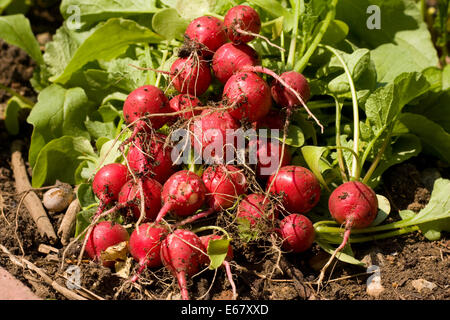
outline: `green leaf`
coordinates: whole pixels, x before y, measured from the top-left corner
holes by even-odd
[[[355,258],[351,255],[345,252],[341,251],[336,256],[337,259],[343,262],[347,263],[364,267],[367,266],[363,262]],[[336,249],[328,243],[325,241],[321,241],[323,240],[316,239],[315,242],[325,251],[330,254],[334,254],[333,253]]]
[[[450,163],[450,134],[437,124],[421,115],[409,113],[404,113],[399,117],[399,122],[407,128],[412,133],[418,136],[424,144],[424,148],[425,148],[448,163]]]
[[[11,4],[12,0],[0,0],[0,16],[6,8]]]
[[[369,122],[375,125],[378,130],[390,124],[399,114],[402,110],[404,106],[415,98],[425,93],[429,88],[429,84],[421,74],[417,73],[403,73],[395,79],[394,83],[378,89],[370,95],[365,104],[365,109]]]
[[[155,32],[163,36],[165,39],[170,40],[174,39],[183,40],[184,38],[184,33],[190,21],[181,17],[176,9],[172,8],[167,8],[157,12],[153,17],[152,22],[152,26]]]
[[[66,89],[58,85],[51,85],[42,91],[38,96],[38,100],[26,121],[34,126],[29,153],[29,160],[32,167],[34,166],[38,154],[45,145],[52,140],[65,135],[83,137],[89,139],[90,137],[85,127],[84,122],[88,113],[90,108],[90,104],[86,95],[81,88],[74,88]]]
[[[345,22],[338,20],[332,20],[327,30],[323,36],[321,43],[324,44],[331,45],[335,45],[343,40],[347,37],[349,31],[349,27],[348,26]],[[315,30],[319,31],[321,27],[324,22],[325,21],[320,21],[316,26]]]
[[[83,183],[78,186],[77,195],[77,199],[79,200],[81,208],[85,209],[86,208],[91,205],[97,203],[97,201],[93,192],[92,185],[91,183]]]
[[[72,184],[75,182],[75,177],[74,173],[81,162],[81,157],[92,156],[96,156],[90,142],[86,138],[81,137],[64,136],[53,140],[44,146],[40,151],[37,157],[36,162],[33,168],[32,185],[34,188],[38,188],[44,185],[50,184],[54,184],[56,180]]]
[[[291,124],[288,129],[288,130],[285,141],[286,145],[287,145],[294,147],[298,147],[296,148],[303,146],[305,139],[303,132],[301,128],[295,125]],[[283,141],[283,135],[281,132],[278,137],[274,137],[281,142]]]
[[[385,197],[381,195],[377,194],[378,204],[378,212],[376,217],[370,226],[376,226],[383,222],[389,215],[391,208],[389,200]]]
[[[38,43],[31,29],[30,23],[28,19],[22,14],[16,14],[18,15],[0,16],[0,38],[11,44],[21,48],[26,52],[39,64],[43,64],[44,62],[40,48]]]
[[[115,135],[116,127],[114,123],[112,122],[107,122],[95,121],[87,120],[86,122],[85,120],[85,125],[91,137],[95,139],[102,137],[113,139]]]
[[[284,18],[284,31],[289,32],[294,26],[294,15],[291,11],[281,5],[280,1],[270,0],[250,0],[248,1],[251,5],[255,5],[261,8],[274,18],[277,18],[283,16]]]
[[[306,162],[311,170],[318,179],[322,185],[327,186],[327,184],[324,179],[322,175],[323,170],[320,164],[324,162],[321,158],[324,153],[328,150],[326,147],[309,146],[305,146],[300,149]]]
[[[373,50],[372,55],[376,65],[379,82],[388,83],[395,79],[398,75],[404,72],[421,72],[424,68],[438,65],[438,56],[426,24],[423,20],[420,10],[414,1],[404,0],[357,0],[339,0],[337,7],[336,18],[342,20],[348,24],[350,31],[349,38],[363,44],[363,46]],[[367,12],[367,8],[375,3],[380,9],[381,23],[380,29],[369,29],[366,24],[370,16]]]
[[[230,239],[211,239],[208,244],[207,253],[210,259],[210,264],[209,268],[213,270],[216,269],[222,265],[227,255],[230,243]]]
[[[63,0],[60,7],[61,13],[66,21],[72,14],[80,13],[81,23],[85,22],[90,23],[109,19],[115,17],[124,17],[142,15],[149,15],[157,11],[156,0],[122,0],[118,1],[104,0],[98,0],[94,1],[88,0]],[[77,7],[76,11],[72,9]]]
[[[8,131],[11,135],[18,135],[20,127],[19,124],[19,120],[20,114],[22,110],[31,110],[33,107],[14,96],[8,100],[7,105],[5,112],[5,126]]]
[[[97,209],[95,208],[89,208],[91,209],[84,210],[79,212],[76,216],[76,222],[75,233],[74,237],[78,237],[91,223],[93,217]]]
[[[190,22],[194,19],[207,14],[208,13],[213,11],[214,4],[214,0],[176,0],[175,8],[182,17]]]
[[[161,42],[162,38],[149,29],[141,26],[133,21],[120,18],[111,18],[106,22],[95,30],[90,36],[86,38],[76,50],[68,63],[64,68],[63,72],[50,78],[51,81],[64,84],[68,81],[73,73],[78,70],[90,61],[99,60],[103,60],[108,61],[113,59],[124,53],[131,44],[138,43],[156,43]]]

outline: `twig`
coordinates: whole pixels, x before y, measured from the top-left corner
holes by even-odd
[[[78,199],[74,199],[71,203],[67,209],[60,226],[58,230],[58,235],[61,239],[61,243],[64,245],[68,244],[71,236],[72,236],[76,222],[76,217],[77,213],[81,210],[81,207]]]
[[[58,292],[70,300],[87,300],[87,299],[68,289],[59,284],[55,281],[50,278],[43,270],[39,268],[29,261],[22,257],[18,257],[14,255],[4,246],[0,244],[0,248],[4,253],[8,255],[8,256],[13,263],[21,267],[30,269],[35,272],[41,276],[45,283],[51,286]]]
[[[32,188],[27,176],[26,168],[22,157],[21,148],[21,142],[17,140],[12,143],[11,152],[12,152],[11,165],[14,175],[17,192],[21,193],[27,191],[23,199],[23,202],[28,211],[35,222],[40,234],[48,237],[51,242],[56,242],[58,238],[44,208],[40,199],[31,189]]]

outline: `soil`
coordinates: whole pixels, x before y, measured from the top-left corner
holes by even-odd
[[[450,264],[450,237],[445,233],[440,241],[427,241],[420,233],[352,246],[357,259],[370,258],[373,264],[379,264],[384,291],[378,296],[368,295],[366,282],[369,277],[364,268],[338,262],[332,265],[332,273],[327,275],[331,280],[320,292],[311,284],[318,276],[321,267],[330,257],[316,246],[304,254],[279,254],[275,251],[267,251],[262,248],[268,243],[246,244],[238,243],[235,249],[235,257],[231,265],[240,300],[296,300],[300,299],[359,300],[383,299],[390,300],[450,300],[449,272]],[[0,116],[0,222],[0,244],[6,247],[12,254],[25,257],[59,283],[65,286],[64,271],[68,264],[60,271],[63,248],[62,244],[53,244],[59,251],[58,255],[46,255],[37,251],[40,244],[49,242],[38,233],[34,223],[24,206],[19,206],[21,197],[16,191],[13,174],[10,165],[10,146],[13,139],[23,140],[25,148],[29,145],[30,129],[24,122],[20,136],[13,137],[8,135]],[[417,212],[427,204],[431,193],[432,183],[438,176],[450,178],[448,168],[436,159],[422,156],[391,168],[384,176],[381,193],[388,197],[395,211],[390,215],[395,218],[397,210],[409,209]],[[81,286],[106,299],[180,299],[179,291],[175,282],[166,270],[144,271],[138,283],[132,286],[108,269],[92,262],[82,262],[81,267]],[[23,51],[0,41],[0,83],[12,88],[34,101],[36,96],[29,83],[35,65]],[[189,281],[192,299],[224,300],[232,298],[232,292],[223,267],[216,271],[206,270]],[[0,251],[0,265],[29,287],[35,294],[44,299],[65,300],[65,297],[43,282],[39,275],[15,265],[8,256]],[[420,291],[413,286],[413,280],[424,279],[435,284],[435,288],[431,290],[425,289]],[[58,18],[51,18],[56,20],[49,22],[46,28],[34,31],[45,35],[40,38],[49,41],[45,33],[51,34]],[[71,248],[64,257],[75,262],[80,248],[79,244]],[[62,214],[49,214],[56,231],[61,221]],[[4,105],[10,95],[0,90],[0,105]],[[49,18],[53,16],[42,12],[31,19]]]

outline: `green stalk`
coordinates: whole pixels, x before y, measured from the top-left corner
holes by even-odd
[[[35,103],[29,99],[23,96],[19,93],[12,89],[8,87],[7,87],[0,83],[0,89],[3,90],[4,90],[9,93],[9,94],[18,98],[23,102],[26,104],[30,105],[31,107],[34,106]]]
[[[408,234],[419,230],[421,229],[417,226],[411,226],[407,227],[392,231],[374,235],[363,236],[359,237],[350,237],[348,242],[353,243],[360,243],[379,240],[394,237],[401,235]],[[326,241],[329,243],[338,244],[342,243],[342,238],[340,237],[336,237],[336,239],[328,237]],[[352,234],[356,234],[357,229],[352,229]],[[342,229],[341,232],[342,234]]]
[[[341,123],[341,112],[342,108],[337,99],[335,99],[336,109],[336,138],[337,154],[337,158],[339,165],[340,171],[342,178],[343,182],[347,182],[348,181],[345,169],[345,165],[343,157],[342,148],[340,139],[341,133],[340,129]]]
[[[388,144],[389,144],[392,133],[392,129],[391,129],[383,144],[374,161],[371,165],[364,178],[362,182],[366,184],[370,179],[373,173],[381,160],[381,159]]]
[[[331,0],[330,8],[318,33],[309,47],[306,53],[302,57],[295,65],[294,70],[301,73],[309,62],[309,60],[319,45],[331,22],[334,18],[336,13],[336,6],[339,0]]]
[[[327,45],[323,46],[333,53],[338,59],[342,65],[347,76],[349,83],[352,97],[353,107],[353,117],[354,129],[353,143],[354,157],[352,165],[351,178],[357,181],[360,177],[361,171],[357,163],[359,151],[360,128],[359,121],[360,123],[359,116],[359,109],[357,97],[356,90],[350,71],[348,67],[343,59],[339,53],[333,48]]]
[[[299,21],[300,13],[300,9],[301,5],[299,0],[295,0],[294,13],[294,26],[292,32],[292,36],[290,44],[290,46],[286,68],[287,70],[291,70],[293,67],[295,62],[295,58],[297,39]],[[302,4],[303,9],[304,7],[304,0],[301,0]]]
[[[229,234],[226,230],[218,226],[214,226],[213,225],[209,226],[205,226],[197,228],[191,231],[194,233],[196,233],[207,230],[217,230],[223,233],[224,233],[227,238],[228,239],[232,239]]]

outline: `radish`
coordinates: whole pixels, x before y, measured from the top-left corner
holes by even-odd
[[[235,148],[236,142],[234,136],[231,136],[232,132],[240,128],[240,124],[232,117],[228,111],[217,111],[213,109],[205,109],[197,119],[195,119],[190,128],[192,135],[191,142],[196,152],[201,155],[203,160],[207,163],[222,162],[226,155],[230,154],[231,149]],[[231,145],[226,146],[227,138],[231,143]]]
[[[227,209],[233,206],[238,196],[246,192],[247,188],[246,178],[239,168],[231,165],[219,165],[217,166],[209,166],[203,173],[202,178],[206,188],[209,193],[208,198],[209,205],[217,211]]]
[[[243,5],[237,5],[230,9],[226,14],[224,19],[224,23],[228,37],[232,42],[237,43],[247,43],[255,38],[255,34],[259,34],[261,27],[261,21],[258,13],[254,9],[249,6]]]
[[[231,116],[232,116],[238,120],[245,118],[250,122],[258,121],[268,114],[272,105],[272,100],[269,87],[265,81],[253,72],[239,72],[230,77],[226,83],[223,92],[223,99],[227,105],[236,105],[234,109],[230,111]]]
[[[212,80],[211,71],[208,63],[204,60],[195,59],[191,56],[186,58],[179,58],[171,65],[170,75],[173,85],[177,91],[183,94],[189,94],[195,96],[200,96],[207,90]]]
[[[219,19],[215,17],[209,16],[202,16],[197,18],[190,22],[185,32],[185,37],[188,42],[194,42],[194,45],[198,45],[202,56],[208,57],[212,56],[215,51],[222,45],[227,42],[227,36],[223,22]]]
[[[165,183],[162,190],[162,199],[164,203],[154,223],[159,223],[169,211],[170,212],[178,216],[185,217],[194,214],[205,202],[207,190],[201,178],[196,174],[187,170],[181,170],[172,175]]]
[[[243,66],[253,66],[259,64],[259,57],[257,52],[251,47],[246,44],[240,44],[226,43],[219,48],[215,53],[213,57],[212,64],[212,69],[215,77],[223,84],[225,84],[231,76],[241,70]]]
[[[227,254],[224,261],[223,260],[222,264],[225,268],[227,276],[228,279],[232,288],[233,295],[233,299],[235,300],[237,296],[236,288],[231,271],[231,267],[230,266],[229,261],[233,260],[234,252],[233,254],[233,249],[231,245],[229,245],[228,248]],[[200,239],[206,251],[207,253],[208,251],[208,247],[211,240],[219,240],[223,238],[218,235],[211,234],[213,235],[208,235],[200,237]],[[208,265],[210,264],[210,260],[208,255],[203,255],[202,258],[203,264]]]
[[[271,109],[267,115],[258,121],[254,123],[254,127],[257,129],[274,129],[283,130],[285,122],[285,116],[281,114],[280,110]]]
[[[92,184],[93,191],[94,193],[100,201],[97,213],[96,212],[95,217],[101,214],[107,205],[113,202],[118,200],[119,194],[122,187],[126,182],[128,177],[128,170],[126,166],[122,164],[118,163],[112,163],[104,166],[95,174]]]
[[[305,77],[301,74],[297,72],[293,71],[288,71],[283,73],[280,77],[284,82],[298,93],[302,99],[305,104],[310,98],[310,88],[308,82]],[[289,90],[278,81],[275,79],[271,85],[271,90],[272,96],[276,103],[282,107],[291,108],[302,104],[300,100]]]
[[[282,202],[285,209],[291,213],[306,213],[316,206],[320,199],[321,189],[319,181],[311,171],[303,167],[290,165],[280,168],[279,172],[272,175],[269,179],[267,185],[268,191],[274,194],[278,194],[282,195]]]
[[[170,107],[173,113],[174,112],[187,111],[183,113],[179,116],[187,120],[201,113],[201,110],[193,110],[193,108],[197,107],[202,105],[201,101],[197,98],[193,96],[186,94],[180,94],[170,99]]]
[[[141,207],[140,200],[141,202],[140,185],[142,186],[144,197],[144,206],[145,216],[143,217],[144,221],[149,221],[154,220],[161,208],[161,195],[162,185],[157,181],[151,178],[141,177],[136,183],[132,180],[128,181],[122,188],[119,194],[118,202],[125,205],[135,219],[139,221],[141,214]]]
[[[255,193],[247,196],[239,203],[236,215],[238,219],[245,219],[250,222],[250,227],[253,227],[257,225],[257,223],[263,222],[268,220],[271,221],[278,217],[278,212],[274,210],[268,198],[266,198],[264,194],[259,194]]]
[[[281,167],[288,166],[291,162],[291,156],[287,148],[284,148],[284,153],[282,148],[282,144],[277,140],[273,139],[258,139],[256,140],[251,140],[248,147],[256,149],[256,157],[257,161],[256,168],[256,172],[257,176],[264,180],[268,178],[276,172],[281,163]],[[281,153],[283,152],[283,156]]]
[[[167,137],[168,136],[159,133],[151,135],[147,135],[135,138],[132,144],[130,145],[127,156],[127,161],[130,169],[141,177],[146,176],[152,178],[161,183],[164,183],[175,171],[171,157],[172,148],[164,145]]]
[[[363,183],[358,181],[349,181],[336,188],[331,194],[328,202],[329,210],[333,218],[340,224],[345,224],[345,230],[342,243],[339,246],[333,253],[326,265],[322,269],[319,277],[318,284],[320,286],[326,270],[338,252],[342,250],[348,242],[352,228],[363,228],[367,227],[373,222],[377,215],[378,211],[378,200],[376,194],[370,187]]]
[[[161,258],[164,266],[171,272],[173,276],[177,278],[183,300],[189,300],[189,295],[187,285],[187,277],[191,277],[199,271],[203,261],[204,261],[205,249],[199,237],[194,233],[190,231],[181,229],[177,229],[163,240],[161,247]]]
[[[136,89],[129,94],[124,102],[123,111],[124,118],[126,123],[130,124],[134,123],[134,130],[132,135],[127,141],[132,141],[139,131],[143,130],[148,131],[150,127],[155,130],[159,129],[171,119],[169,116],[156,116],[143,120],[144,117],[155,114],[162,114],[170,112],[169,101],[162,90],[152,85],[145,85]]]
[[[126,229],[122,225],[109,221],[103,221],[96,224],[92,229],[88,237],[86,244],[86,250],[85,250],[89,257],[95,261],[102,262],[103,266],[107,267],[111,267],[114,265],[114,261],[101,261],[101,253],[110,247],[129,240],[129,235]]]
[[[160,251],[162,242],[167,235],[168,231],[164,228],[156,227],[148,223],[146,223],[138,226],[132,233],[129,240],[129,249],[130,253],[139,263],[139,268],[136,274],[132,278],[132,282],[136,281],[145,268],[154,268],[162,266]]]
[[[286,250],[291,251],[297,253],[303,252],[309,249],[312,245],[314,241],[315,237],[315,231],[312,223],[310,219],[303,215],[299,214],[290,214],[280,221],[280,232],[283,239],[282,247]]]

